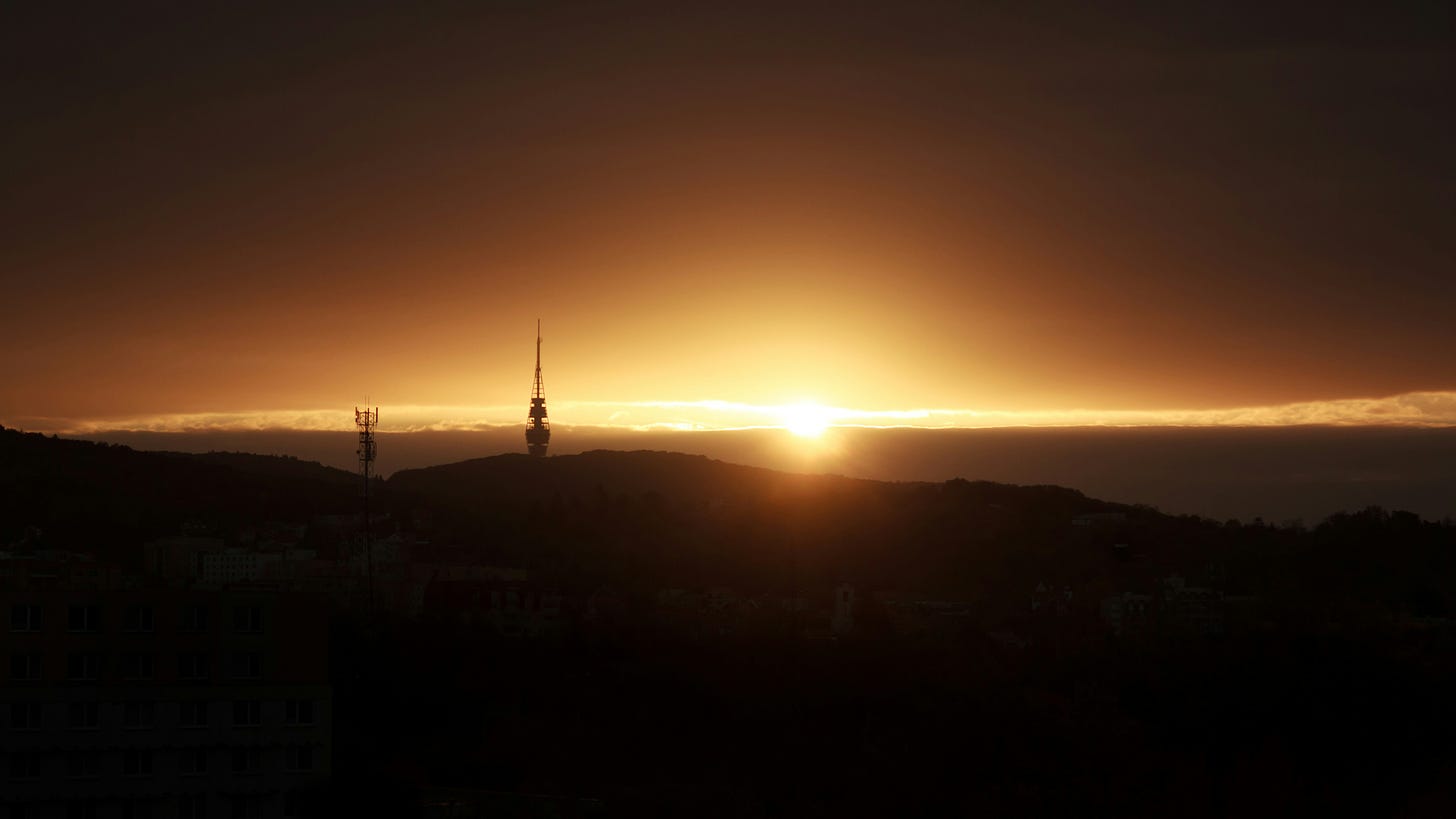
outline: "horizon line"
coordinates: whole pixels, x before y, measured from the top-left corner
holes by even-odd
[[[962,429],[1107,427],[1112,428],[1167,427],[1198,428],[1233,427],[1360,426],[1433,428],[1456,426],[1456,391],[1420,391],[1373,398],[1350,398],[1216,409],[1111,410],[990,410],[927,408],[871,410],[824,406],[810,400],[771,405],[710,399],[681,401],[560,401],[553,408],[553,425],[566,429],[598,429],[623,432],[720,432],[787,428],[807,414],[825,428],[958,430]],[[6,427],[48,434],[83,436],[111,433],[305,432],[353,431],[352,417],[346,409],[263,409],[238,412],[160,413],[107,418],[21,417]],[[524,427],[524,413],[516,406],[383,405],[383,417],[403,419],[401,424],[381,427],[380,434],[423,432],[479,432]]]

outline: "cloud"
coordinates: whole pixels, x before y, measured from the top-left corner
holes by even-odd
[[[926,408],[872,410],[823,406],[822,414],[834,426],[945,428],[1146,426],[1219,427],[1269,427],[1306,425],[1435,427],[1456,426],[1456,392],[1418,392],[1378,398],[1356,398],[1222,409],[1118,410],[1069,409],[1026,411]],[[552,405],[552,422],[563,427],[600,427],[625,430],[669,430],[702,431],[782,427],[786,407],[717,400],[620,402],[600,401],[563,401]],[[310,431],[348,431],[354,429],[351,409],[263,410],[248,412],[188,413],[100,419],[26,418],[13,425],[33,431],[77,435],[93,435],[106,432],[195,432],[285,430]],[[382,406],[380,432],[473,431],[518,426],[523,423],[521,407],[483,406]]]

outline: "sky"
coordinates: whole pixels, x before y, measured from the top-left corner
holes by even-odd
[[[349,428],[352,407],[372,401],[398,429],[464,429],[524,422],[539,317],[546,393],[554,424],[659,429],[737,429],[795,422],[874,426],[1456,424],[1456,151],[1456,12],[1444,4],[1409,5],[1127,4],[1114,13],[1055,3],[362,3],[13,3],[0,12],[0,274],[3,278],[0,424],[41,431]]]

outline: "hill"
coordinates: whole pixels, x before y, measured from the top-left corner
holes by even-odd
[[[134,555],[133,545],[152,537],[176,533],[184,523],[219,530],[267,520],[304,520],[312,514],[353,511],[360,479],[347,472],[289,458],[233,453],[191,454],[137,451],[128,447],[54,438],[0,427],[0,544],[11,543],[37,528],[45,546],[89,551],[118,558]]]
[[[1048,576],[1082,566],[1080,561],[1055,554],[1078,515],[1101,513],[1121,519],[1172,520],[1153,511],[1101,502],[1064,487],[1026,487],[958,480],[944,484],[898,483],[779,472],[676,453],[598,451],[544,459],[507,455],[396,473],[385,485],[399,521],[429,520],[427,536],[440,543],[468,544],[480,559],[631,585],[732,585],[756,588],[830,584],[846,578],[876,584],[965,590],[995,584],[1005,568],[1045,560]]]
[[[607,585],[641,591],[673,587],[731,587],[769,591],[829,587],[845,580],[866,588],[917,590],[1017,610],[1036,586],[1077,589],[1085,596],[1147,588],[1173,575],[1232,594],[1256,595],[1314,619],[1339,608],[1444,617],[1456,611],[1456,527],[1377,509],[1335,516],[1312,528],[1223,523],[1101,501],[1064,487],[1011,485],[958,479],[940,483],[899,483],[779,472],[677,453],[594,451],[545,459],[504,455],[400,472],[380,484],[380,510],[440,559],[530,568],[546,581],[577,590]],[[291,458],[234,453],[179,454],[68,440],[0,428],[0,547],[28,538],[33,545],[81,550],[129,563],[145,540],[195,527],[225,536],[266,521],[304,522],[314,516],[358,512],[358,475]]]
[[[1234,595],[1256,595],[1294,618],[1317,619],[1342,609],[1443,616],[1456,610],[1449,578],[1456,577],[1456,528],[1377,508],[1333,516],[1312,528],[1221,522],[1101,501],[1064,487],[1011,485],[958,479],[940,483],[897,483],[777,472],[676,453],[598,451],[543,459],[505,455],[398,473],[384,485],[396,521],[461,559],[528,567],[569,587],[613,586],[639,589],[722,586],[765,591],[828,586],[847,581],[866,588],[902,589],[977,601],[1004,611],[1024,610],[1035,587],[1074,589],[1084,597],[1155,588],[1168,578]]]
[[[616,497],[654,494],[682,501],[727,503],[838,492],[851,492],[879,482],[824,475],[797,474],[728,463],[703,456],[669,452],[596,450],[575,455],[535,458],[522,454],[508,454],[395,473],[387,483],[391,491],[430,496],[438,499],[507,504],[565,498],[589,498],[604,494]]]
[[[889,482],[830,475],[793,473],[729,463],[704,456],[672,452],[600,450],[541,459],[515,453],[395,473],[386,484],[395,495],[425,497],[447,503],[466,503],[476,507],[550,502],[555,503],[641,498],[720,509],[770,504],[807,505],[871,497],[906,498],[930,490],[938,491],[944,484],[921,482]],[[950,481],[962,503],[998,508],[1009,514],[1048,513],[1061,517],[1100,512],[1125,512],[1136,508],[1089,498],[1076,490],[1052,486],[1020,486],[980,481]]]

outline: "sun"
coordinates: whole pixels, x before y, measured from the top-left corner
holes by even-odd
[[[816,438],[822,435],[830,425],[831,415],[827,408],[811,402],[802,402],[781,408],[781,420],[784,428],[795,435],[808,438]]]

